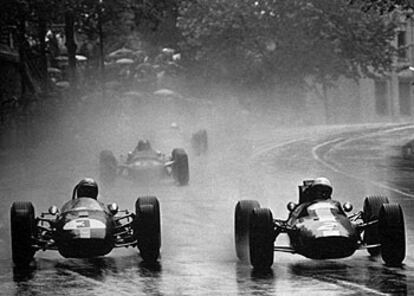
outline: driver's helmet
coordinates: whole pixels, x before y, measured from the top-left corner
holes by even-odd
[[[315,200],[321,199],[323,200],[330,199],[333,190],[332,186],[330,182],[327,178],[323,177],[319,177],[314,180],[311,186],[311,191],[312,199]]]
[[[137,151],[141,151],[146,150],[146,144],[144,140],[139,140],[136,148]]]
[[[77,184],[76,189],[76,194],[78,198],[82,197],[86,197],[90,198],[97,199],[98,193],[98,186],[95,180],[91,178],[87,178],[83,179]]]
[[[151,145],[149,141],[150,140],[139,140],[139,141],[136,148],[137,151],[144,151],[149,150],[151,149]]]
[[[151,149],[151,145],[149,141],[150,140],[146,140],[144,141],[145,143],[145,148],[146,150],[150,150]]]

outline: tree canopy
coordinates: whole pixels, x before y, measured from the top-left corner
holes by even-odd
[[[348,2],[343,0],[292,0],[288,1],[258,0],[200,0],[187,2],[181,6],[178,24],[184,37],[183,47],[191,58],[191,62],[202,66],[207,76],[215,76],[218,80],[230,79],[241,84],[252,84],[265,83],[269,85],[278,85],[304,87],[306,78],[311,76],[319,82],[336,80],[341,75],[356,79],[364,75],[383,72],[390,69],[395,51],[391,41],[395,38],[395,25],[375,11],[363,12],[360,6],[350,6]]]
[[[106,52],[138,40],[137,47],[148,41],[153,47],[172,46],[181,51],[187,69],[203,79],[214,81],[225,81],[238,86],[263,88],[282,87],[303,89],[308,86],[310,76],[312,81],[328,85],[342,76],[357,79],[363,76],[383,73],[390,70],[396,50],[393,45],[397,25],[383,12],[393,10],[397,6],[408,9],[413,1],[391,0],[384,1],[340,0],[145,0],[53,0],[46,2],[42,0],[3,0],[0,11],[0,26],[15,24],[15,19],[23,19],[38,24],[40,19],[48,24],[64,23],[68,11],[74,16],[74,30],[82,33],[92,40],[96,40],[98,17],[102,20]],[[31,26],[32,30],[36,30],[37,26]]]

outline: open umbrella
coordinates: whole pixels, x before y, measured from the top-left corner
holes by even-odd
[[[169,89],[160,89],[155,91],[154,90],[153,94],[160,97],[175,98],[182,98],[182,96],[178,93]]]
[[[57,61],[68,61],[68,57],[66,56],[59,56],[54,59]]]
[[[69,56],[59,56],[55,58],[56,61],[63,62],[67,62],[69,58],[67,57]],[[82,55],[75,55],[76,60],[79,61],[86,61],[87,59],[88,58]]]
[[[48,73],[61,73],[62,71],[60,69],[52,67],[48,67],[47,69]]]
[[[88,58],[82,55],[77,55],[75,56],[77,61],[86,61],[87,59]]]
[[[129,65],[134,63],[134,60],[127,58],[123,58],[116,60],[116,64],[125,65]]]
[[[123,47],[108,54],[108,57],[111,58],[116,58],[128,56],[134,53],[134,51],[130,49],[126,48]]]

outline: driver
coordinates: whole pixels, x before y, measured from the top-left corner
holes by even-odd
[[[79,198],[83,198],[83,197],[95,199],[96,201],[98,194],[98,186],[95,180],[91,178],[84,178],[76,185],[75,189],[76,197]],[[75,198],[75,193],[74,196]]]
[[[143,151],[148,150],[152,149],[151,148],[151,146],[149,140],[139,140],[137,145],[134,151],[135,152]]]
[[[331,199],[332,192],[333,190],[332,186],[330,182],[327,178],[323,177],[318,177],[320,178],[316,178],[309,189],[309,197],[310,201]]]

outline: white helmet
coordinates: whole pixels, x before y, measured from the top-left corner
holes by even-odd
[[[322,191],[324,196],[328,198],[331,196],[333,189],[333,188],[330,181],[327,178],[323,177],[319,177],[314,180],[312,185],[311,186],[311,187],[313,191],[315,190]]]
[[[319,177],[315,179],[314,180],[312,184],[312,186],[314,186],[321,185],[330,187],[332,190],[332,186],[330,182],[327,178],[323,177]]]

